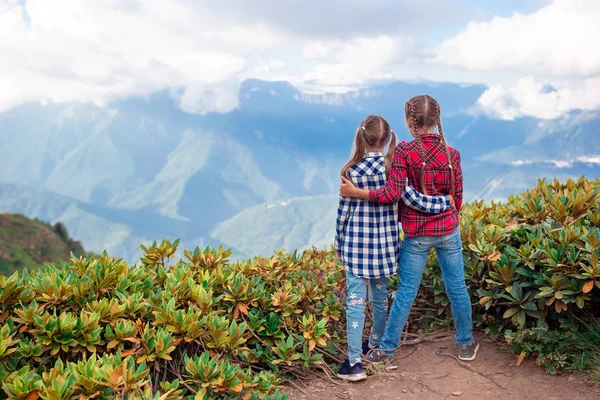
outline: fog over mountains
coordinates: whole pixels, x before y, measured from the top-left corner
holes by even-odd
[[[368,114],[381,114],[387,118],[401,139],[410,140],[403,119],[403,104],[411,95],[429,93],[442,104],[444,131],[451,145],[461,152],[465,174],[465,198],[505,199],[508,195],[526,190],[542,177],[600,176],[600,114],[590,111],[573,112],[553,121],[522,118],[510,121],[491,119],[478,113],[475,105],[485,86],[396,82],[346,94],[316,95],[303,94],[288,83],[247,80],[240,86],[241,107],[228,114],[195,115],[182,112],[170,93],[162,92],[147,98],[130,98],[101,107],[90,104],[27,104],[0,114],[0,210],[19,212],[53,222],[61,220],[72,235],[91,251],[105,250],[134,262],[139,254],[139,244],[166,237],[181,238],[184,248],[221,244],[234,249],[239,257],[268,253],[282,246],[289,250],[315,245],[323,247],[332,243],[337,202],[338,170],[348,157],[357,124]]]

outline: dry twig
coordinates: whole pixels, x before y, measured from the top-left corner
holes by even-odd
[[[424,388],[429,390],[437,394],[439,394],[441,395],[442,393],[433,388],[421,380],[417,377],[413,377],[410,379],[418,383]]]
[[[336,385],[336,386],[340,386],[340,383],[337,382],[332,379],[327,369],[329,369],[329,368],[326,363],[325,366],[322,364],[316,364],[325,374],[330,382]],[[332,373],[334,372],[332,371],[331,371]]]
[[[324,355],[329,357],[339,363],[343,363],[343,361],[324,350],[317,347],[315,347],[315,350]]]
[[[300,387],[299,386],[295,384],[293,380],[286,379],[286,382],[292,385],[297,390],[307,396],[309,396],[309,394]]]
[[[407,358],[420,348],[420,345],[417,345],[407,354],[400,357],[395,357],[396,360],[400,359],[404,359]]]
[[[411,340],[407,340],[402,344],[407,345],[415,345],[420,343],[433,342],[442,341],[446,339],[451,336],[452,336],[452,332],[445,332],[441,333],[437,333],[424,335],[412,334],[407,334],[416,338]]]
[[[459,366],[468,370],[473,373],[483,377],[489,380],[495,384],[495,385],[504,390],[508,390],[488,375],[492,375],[490,374],[484,374],[477,371],[470,366],[461,362],[461,360],[457,357],[451,354],[443,352],[436,351],[433,353],[439,356],[444,356],[449,357],[455,360]]]
[[[180,383],[184,386],[193,394],[197,394],[197,391],[190,387],[185,381],[182,377],[179,371],[174,370],[171,368],[169,368],[174,375],[178,378]]]

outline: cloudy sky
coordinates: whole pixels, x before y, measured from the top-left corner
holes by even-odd
[[[511,119],[529,115],[541,118],[555,118],[572,109],[599,109],[600,103],[600,1],[592,0],[302,0],[68,0],[0,0],[0,113],[26,102],[62,102],[87,101],[102,105],[117,99],[168,90],[183,110],[192,113],[227,112],[238,106],[238,86],[243,79],[287,80],[305,92],[343,92],[390,80],[425,80],[488,84],[490,89],[478,100],[478,109],[496,118]]]

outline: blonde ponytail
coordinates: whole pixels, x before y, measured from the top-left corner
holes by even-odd
[[[367,144],[365,138],[366,128],[361,124],[357,129],[355,140],[352,152],[349,160],[343,167],[341,171],[341,175],[349,179],[350,179],[348,172],[351,167],[359,163],[364,157],[366,153]]]
[[[391,167],[391,163],[396,143],[396,136],[391,130],[389,123],[383,117],[371,115],[361,122],[357,129],[353,149],[350,158],[341,169],[341,176],[351,179],[348,172],[354,166],[361,162],[367,151],[367,146],[374,147],[383,147],[386,143],[390,142],[390,147],[387,154],[385,164],[387,175]],[[392,136],[391,142],[389,137]]]

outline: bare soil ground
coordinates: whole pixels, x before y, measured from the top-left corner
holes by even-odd
[[[404,346],[396,354],[399,368],[392,372],[376,372],[365,381],[354,383],[350,383],[334,378],[337,385],[326,378],[308,381],[303,385],[297,384],[303,391],[289,387],[290,399],[317,399],[321,400],[338,399],[357,400],[361,399],[376,400],[390,399],[395,400],[415,399],[426,400],[450,399],[471,400],[510,400],[515,399],[538,400],[557,400],[561,399],[576,400],[600,400],[600,387],[596,384],[587,383],[585,377],[567,374],[554,376],[547,375],[543,369],[535,365],[534,360],[526,359],[519,367],[514,364],[515,358],[510,356],[505,348],[479,336],[481,345],[477,359],[470,363],[461,362],[454,358],[457,350],[452,337],[441,341],[424,343],[414,346]]]

